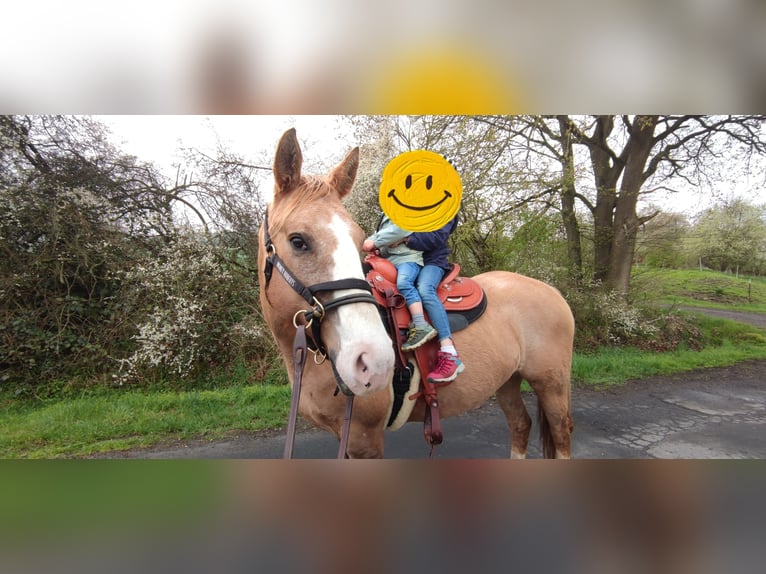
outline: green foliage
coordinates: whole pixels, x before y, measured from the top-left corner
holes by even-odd
[[[225,370],[237,364],[250,364],[253,376],[262,377],[271,370],[276,355],[272,341],[258,310],[255,261],[258,198],[252,178],[229,157],[198,165],[207,181],[197,184],[196,206],[181,195],[190,189],[188,185],[170,187],[156,169],[116,150],[106,142],[104,127],[91,119],[56,116],[0,116],[0,292],[0,389],[5,396],[44,398],[74,392],[90,385],[130,382],[148,385],[169,379],[180,385],[204,384],[207,368]],[[208,234],[198,234],[175,223],[176,203],[192,210]],[[233,197],[229,187],[243,188],[249,197]],[[206,225],[203,212],[214,212],[215,225]],[[210,233],[217,225],[226,226],[226,232]]]
[[[707,267],[720,271],[737,271],[744,273],[761,275],[766,273],[766,207],[756,206],[741,200],[736,200],[718,207],[712,208],[702,213],[690,237],[689,243],[692,256]]]
[[[688,259],[684,243],[690,232],[691,225],[683,215],[672,213],[660,213],[648,222],[640,229],[637,240],[635,259],[649,266],[665,268],[683,267]]]
[[[492,223],[492,227],[487,229],[473,220],[462,221],[451,239],[453,257],[461,266],[466,275],[475,275],[486,271],[498,269],[513,271],[555,284],[566,280],[566,247],[560,237],[560,225],[556,216],[535,213],[523,209],[511,216],[498,216]]]
[[[575,349],[580,352],[590,352],[606,347],[628,347],[663,352],[676,350],[682,347],[699,350],[704,344],[704,338],[694,320],[681,315],[674,311],[648,306],[640,306],[628,303],[618,293],[607,291],[599,284],[589,284],[565,291],[565,296],[575,317],[576,330],[575,339]]]
[[[502,256],[502,265],[496,268],[510,270],[539,279],[552,284],[561,284],[567,280],[566,246],[561,237],[561,224],[558,215],[540,215],[529,212],[520,222],[520,226],[513,233],[510,239],[500,243],[498,251]]]
[[[107,361],[108,355],[120,344],[121,310],[115,298],[120,288],[121,276],[147,248],[147,236],[160,232],[169,221],[168,208],[147,199],[147,190],[156,183],[154,171],[122,155],[104,143],[102,130],[89,120],[56,117],[20,118],[5,116],[0,119],[3,138],[0,142],[0,210],[3,214],[0,225],[0,309],[0,384],[13,384],[20,393],[62,376],[95,375]]]

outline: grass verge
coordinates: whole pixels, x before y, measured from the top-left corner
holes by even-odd
[[[0,415],[0,458],[48,458],[86,456],[109,451],[150,446],[169,439],[203,438],[212,440],[223,437],[235,430],[256,431],[282,427],[287,418],[290,390],[287,385],[259,385],[234,387],[215,390],[176,392],[150,392],[139,390],[122,390],[100,395],[47,401],[38,405],[23,404],[5,409]]]
[[[637,267],[633,272],[632,289],[655,303],[679,306],[694,306],[760,313],[766,313],[766,278],[760,277],[752,278],[707,270],[687,269],[665,269]]]
[[[696,320],[708,345],[700,351],[681,348],[675,351],[662,353],[632,348],[602,348],[591,354],[575,354],[572,371],[574,384],[599,387],[620,384],[628,380],[657,375],[668,375],[701,368],[720,367],[729,366],[742,361],[754,359],[766,359],[766,333],[761,329],[734,321],[700,316]]]

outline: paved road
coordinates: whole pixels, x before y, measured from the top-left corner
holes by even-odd
[[[728,368],[705,369],[668,377],[653,377],[629,382],[619,387],[600,391],[576,388],[573,392],[573,415],[576,426],[573,438],[573,457],[583,459],[655,458],[664,459],[691,458],[697,459],[766,458],[766,360],[742,363]],[[493,401],[476,410],[442,422],[446,441],[435,450],[434,458],[506,458],[510,451],[503,413]],[[284,433],[267,436],[244,435],[213,443],[191,442],[164,448],[134,451],[126,456],[140,458],[280,458],[284,447]],[[424,440],[421,423],[410,423],[398,431],[386,433],[386,458],[427,458],[429,449]],[[326,432],[308,429],[298,433],[295,446],[295,458],[334,458],[337,452],[337,441]],[[530,459],[541,457],[534,439],[529,450]],[[525,398],[529,411],[534,414],[535,397],[530,394]]]

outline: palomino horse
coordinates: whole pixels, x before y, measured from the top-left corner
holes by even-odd
[[[340,438],[346,400],[337,391],[339,378],[356,397],[346,452],[352,459],[384,456],[384,434],[393,396],[390,383],[395,362],[393,348],[377,309],[360,287],[364,278],[360,255],[364,234],[340,202],[351,191],[358,167],[358,147],[324,178],[301,175],[302,154],[293,128],[283,135],[278,145],[273,168],[275,180],[274,198],[261,231],[259,257],[260,299],[264,316],[277,342],[292,385],[294,381],[293,338],[308,299],[319,303],[321,324],[318,330],[328,361],[308,360],[303,373],[300,415]],[[532,424],[519,388],[525,379],[537,395],[539,428],[545,457],[568,458],[571,452],[570,379],[574,326],[571,310],[557,290],[539,281],[510,272],[493,271],[474,277],[487,295],[487,309],[479,319],[453,337],[467,369],[453,383],[439,390],[441,417],[453,416],[477,408],[494,394],[507,419],[511,437],[511,458],[525,458]],[[424,421],[426,408],[422,400],[416,403],[407,421]],[[271,278],[272,266],[261,263],[278,254],[277,273]],[[306,295],[304,286],[325,286],[319,291]],[[350,298],[349,304],[333,305],[333,301]],[[333,308],[325,313],[322,305]]]

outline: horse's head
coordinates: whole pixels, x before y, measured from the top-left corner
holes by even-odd
[[[341,200],[351,191],[358,167],[358,148],[351,151],[340,164],[325,177],[301,175],[302,155],[295,133],[292,128],[283,135],[278,145],[273,168],[275,181],[274,198],[268,210],[267,220],[262,227],[259,253],[262,307],[266,320],[285,352],[295,331],[294,321],[301,311],[315,306],[323,315],[317,317],[321,341],[341,380],[353,394],[364,395],[388,386],[394,363],[393,349],[376,307],[367,293],[360,257],[364,233],[346,211]],[[270,280],[263,267],[277,271]],[[320,305],[312,305],[311,299]]]

